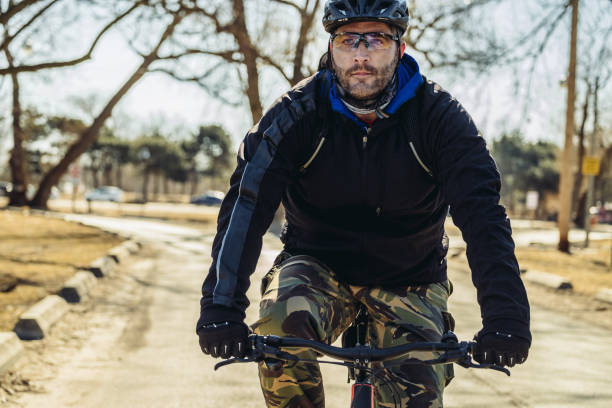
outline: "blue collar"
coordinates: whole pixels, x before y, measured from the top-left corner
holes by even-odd
[[[410,55],[404,54],[400,62],[398,69],[398,90],[394,98],[385,109],[385,112],[390,115],[394,114],[403,104],[414,97],[417,88],[423,81],[418,64]],[[363,128],[368,128],[365,124],[356,117],[354,113],[347,108],[338,96],[335,86],[333,86],[333,81],[331,73],[327,72],[324,82],[327,89],[332,109],[333,110],[347,117]]]

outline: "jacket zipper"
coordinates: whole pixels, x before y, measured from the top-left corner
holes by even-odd
[[[366,127],[362,139],[362,150],[363,154],[362,171],[362,189],[364,204],[367,203],[367,147],[368,137],[371,131],[371,127]],[[367,233],[364,231],[362,234],[362,245],[363,251],[365,254],[367,242]]]
[[[368,127],[369,128],[365,128],[365,131],[362,137],[362,146],[363,158],[361,175],[362,177],[362,191],[364,203],[367,203],[367,147],[368,137],[372,129]]]
[[[371,131],[371,127],[367,127],[365,133],[362,138],[362,150],[364,153],[364,159],[362,173],[362,181],[366,186],[365,190],[364,195],[367,196],[367,176],[366,166],[367,160],[366,151],[367,147],[368,137]],[[382,212],[382,208],[380,204],[376,209],[376,217],[380,216]],[[367,197],[366,198],[367,203]]]

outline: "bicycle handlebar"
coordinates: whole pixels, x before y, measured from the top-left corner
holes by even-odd
[[[280,350],[284,348],[291,348],[302,347],[310,349],[332,358],[343,361],[345,365],[385,361],[401,357],[415,351],[442,352],[440,357],[430,360],[420,360],[421,364],[435,364],[456,363],[466,368],[486,368],[503,372],[510,377],[510,372],[506,368],[492,364],[475,364],[471,357],[474,348],[475,342],[456,341],[456,336],[451,333],[450,340],[439,342],[424,342],[401,345],[382,349],[378,349],[365,345],[360,345],[348,348],[343,348],[332,346],[322,343],[305,339],[285,337],[252,335],[249,336],[249,352],[245,358],[232,358],[216,364],[215,370],[228,364],[244,362],[258,362],[269,358],[296,362],[301,360],[298,356]]]
[[[462,351],[466,353],[471,352],[474,343],[463,342],[459,343],[448,343],[426,342],[407,344],[381,349],[377,349],[366,345],[362,345],[348,348],[342,348],[328,345],[318,342],[304,339],[272,336],[261,336],[253,335],[250,338],[253,349],[261,349],[263,345],[279,348],[304,347],[308,348],[330,357],[347,362],[361,361],[366,362],[374,362],[390,360],[407,354],[411,352],[418,351],[446,352],[451,351]]]

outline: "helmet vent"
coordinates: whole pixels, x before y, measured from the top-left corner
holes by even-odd
[[[334,32],[339,26],[351,20],[362,21],[380,21],[395,27],[399,29],[402,33],[406,30],[409,20],[409,13],[406,4],[406,0],[326,0],[323,22],[325,30],[330,33]]]

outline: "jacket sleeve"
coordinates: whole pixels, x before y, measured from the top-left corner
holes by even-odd
[[[450,212],[454,222],[458,226],[467,245],[467,255],[472,274],[472,280],[477,290],[477,297],[481,310],[484,332],[505,331],[531,340],[529,327],[530,313],[528,300],[514,252],[514,245],[510,223],[503,206],[499,205],[501,184],[500,175],[481,135],[469,115],[455,99],[436,84],[429,82],[425,85],[425,98],[423,116],[424,135],[432,141],[430,154],[433,159],[433,172],[441,186],[445,202],[450,205]]]
[[[230,179],[230,188],[221,206],[218,218],[217,230],[212,249],[212,263],[202,288],[201,315],[197,325],[228,320],[233,321],[243,320],[249,302],[245,294],[250,284],[250,276],[254,271],[262,248],[262,237],[271,223],[286,188],[293,176],[297,166],[301,134],[299,128],[302,117],[315,109],[314,97],[300,93],[293,93],[291,97],[287,94],[276,102],[253,129],[247,133],[239,149],[236,168]]]

